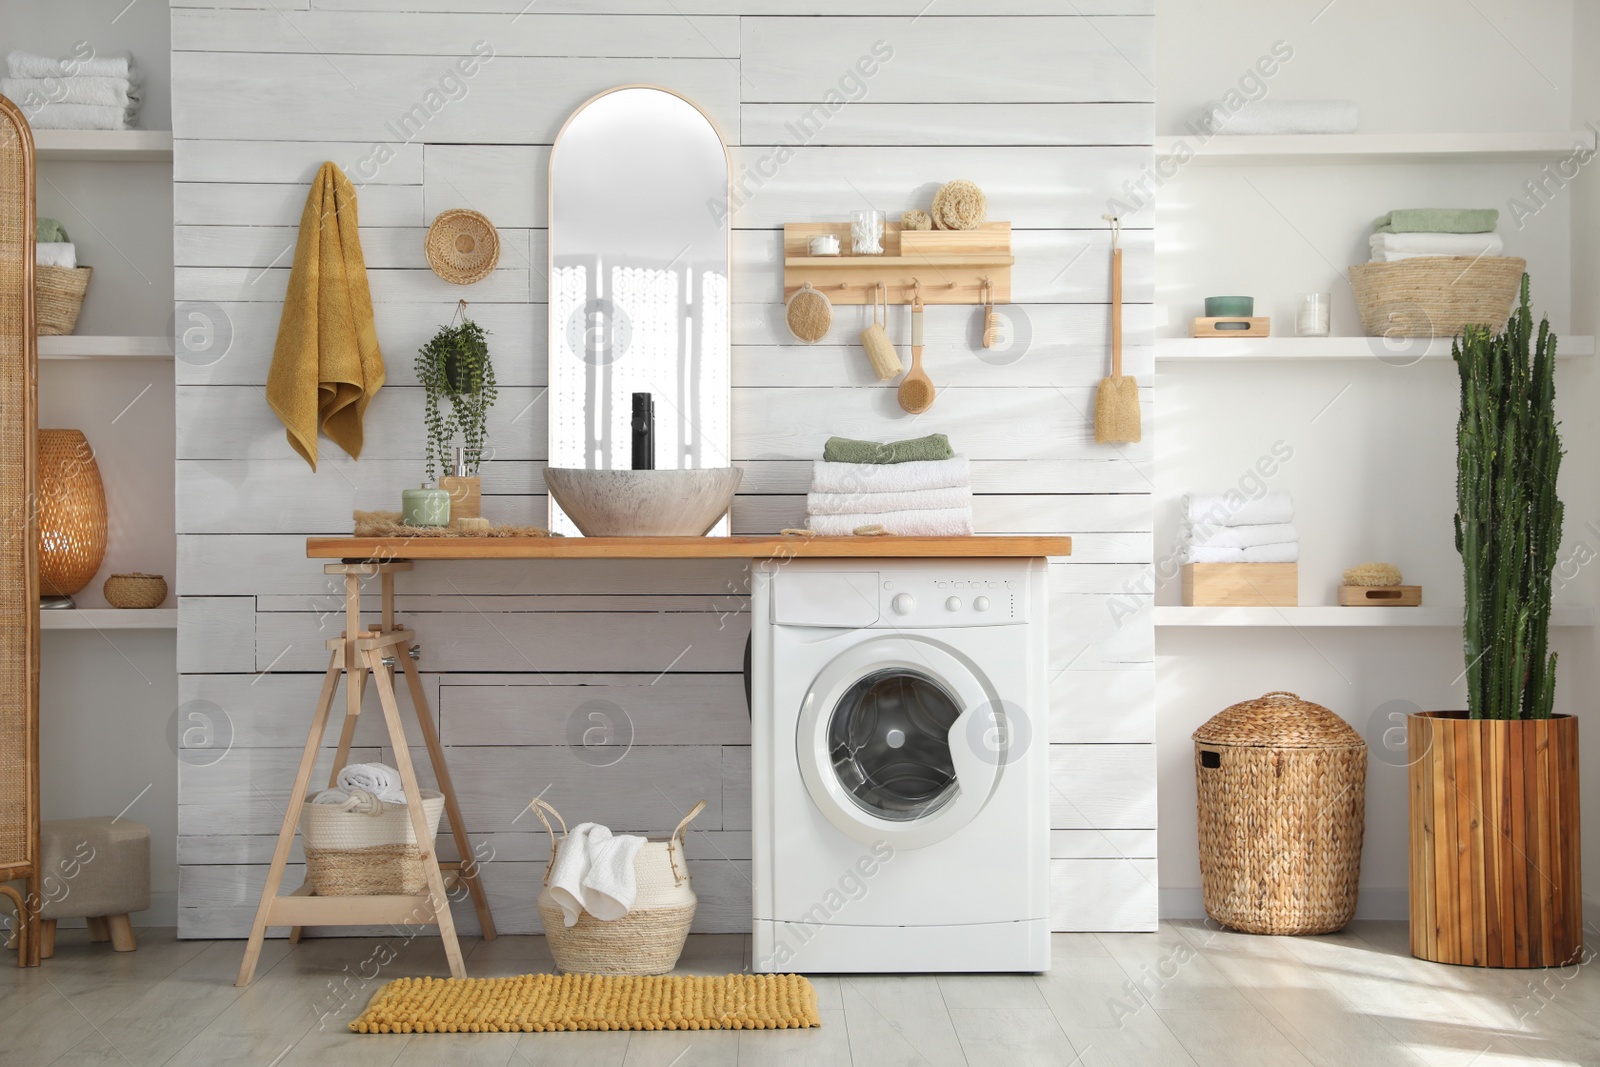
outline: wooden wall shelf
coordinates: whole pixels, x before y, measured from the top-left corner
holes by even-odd
[[[882,255],[811,256],[810,240],[819,235],[837,236],[842,250],[851,248],[849,223],[835,223],[787,223],[784,227],[784,299],[808,283],[836,304],[872,304],[875,285],[886,285],[889,303],[908,304],[919,280],[924,304],[978,304],[984,302],[983,281],[986,277],[992,286],[991,299],[996,303],[1011,302],[1011,223],[990,221],[975,231],[902,231],[899,223],[886,223]]]
[[[1000,535],[955,537],[773,537],[751,536],[715,537],[583,537],[520,538],[456,537],[394,538],[308,537],[307,554],[310,558],[356,560],[578,559],[583,558],[637,559],[698,558],[748,559],[781,558],[977,558],[1070,556],[1072,539],[1066,536]]]

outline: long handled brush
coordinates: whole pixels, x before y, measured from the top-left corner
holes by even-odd
[[[1111,318],[1111,337],[1112,357],[1111,376],[1102,379],[1097,389],[1095,407],[1095,438],[1098,443],[1138,443],[1141,439],[1141,423],[1138,389],[1135,379],[1122,373],[1122,252],[1120,246],[1120,220],[1115,216],[1102,216],[1111,222],[1113,241],[1111,257],[1112,287]]]

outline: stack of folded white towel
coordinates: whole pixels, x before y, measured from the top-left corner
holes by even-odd
[[[1178,537],[1182,563],[1281,563],[1298,562],[1298,530],[1293,524],[1293,504],[1289,493],[1275,492],[1253,500],[1242,498],[1239,494],[1217,495],[1192,494],[1184,497]]]
[[[1393,212],[1378,219],[1376,231],[1369,238],[1370,262],[1394,262],[1419,257],[1464,256],[1473,257],[1500,256],[1504,249],[1503,239],[1495,232],[1498,214],[1496,209],[1408,209]]]
[[[12,50],[7,56],[8,77],[0,78],[0,93],[18,105],[31,127],[38,129],[74,129],[121,130],[134,128],[141,97],[141,79],[130,57],[122,56],[55,59]]]
[[[864,528],[881,527],[863,532],[883,532],[903,536],[961,536],[973,534],[969,461],[965,456],[953,455],[948,458],[886,463],[867,463],[816,461],[807,502],[807,528],[826,536],[849,536]]]
[[[344,804],[354,793],[365,792],[384,804],[402,805],[406,803],[400,773],[397,769],[381,763],[359,763],[348,765],[340,771],[336,779],[336,786],[321,791],[313,798],[312,803],[337,805]]]

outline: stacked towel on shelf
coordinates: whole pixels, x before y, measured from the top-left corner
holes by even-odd
[[[1288,493],[1277,492],[1252,500],[1236,494],[1222,495],[1192,494],[1184,497],[1178,537],[1182,563],[1298,563],[1298,530],[1293,524],[1293,503]]]
[[[807,504],[807,528],[825,536],[850,536],[860,527],[880,526],[892,534],[907,536],[956,536],[972,534],[970,468],[966,457],[955,455],[943,434],[905,441],[882,443],[830,438],[824,451],[824,459],[816,461]]]
[[[343,804],[355,791],[367,792],[382,803],[402,805],[406,802],[399,771],[395,768],[379,763],[349,764],[338,773],[335,787],[322,790],[312,799],[315,804]]]
[[[614,921],[627,915],[637,898],[636,857],[647,839],[632,835],[615,836],[603,825],[587,822],[575,826],[559,845],[548,884],[552,896],[562,909],[564,925],[571,927],[586,912],[604,921]]]
[[[1421,257],[1460,256],[1477,257],[1502,255],[1504,248],[1503,240],[1494,232],[1498,217],[1497,209],[1441,208],[1394,210],[1376,220],[1373,233],[1369,239],[1370,262],[1392,262]]]
[[[55,59],[13,50],[7,56],[8,77],[0,78],[0,92],[18,104],[30,125],[38,129],[77,129],[120,130],[133,128],[142,97],[141,82],[132,61],[127,56]]]
[[[1358,103],[1352,100],[1276,100],[1260,99],[1246,104],[1235,112],[1216,104],[1208,108],[1205,117],[1219,134],[1232,135],[1336,134],[1356,132],[1359,116]]]
[[[68,242],[41,242],[36,244],[36,265],[73,269],[77,267],[75,244]]]

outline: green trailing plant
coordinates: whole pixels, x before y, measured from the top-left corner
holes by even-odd
[[[427,475],[430,480],[451,470],[454,444],[458,436],[466,450],[467,474],[477,474],[486,441],[488,412],[497,398],[496,382],[485,331],[471,319],[463,317],[459,323],[444,326],[419,350],[414,369],[426,393],[425,419],[427,428]]]
[[[1529,301],[1529,279],[1524,274],[1519,305],[1500,334],[1469,325],[1452,347],[1461,385],[1455,542],[1463,562],[1465,586],[1464,646],[1470,718],[1477,719],[1540,719],[1552,716],[1556,655],[1547,649],[1553,572],[1562,531],[1563,505],[1555,493],[1562,452],[1554,410],[1554,365],[1556,342],[1546,318],[1539,326],[1535,345]]]

